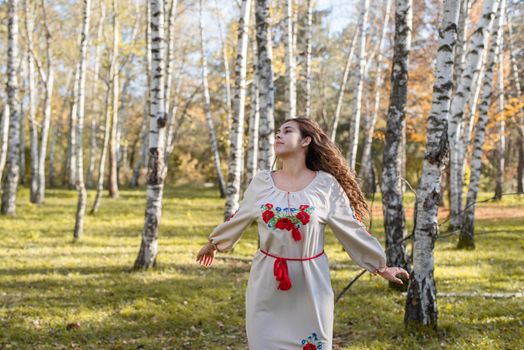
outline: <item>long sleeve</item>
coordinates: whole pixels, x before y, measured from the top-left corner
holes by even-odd
[[[243,198],[239,204],[239,208],[227,220],[215,227],[209,236],[209,241],[216,246],[218,251],[221,252],[230,250],[239,240],[242,234],[256,218],[257,212],[256,202],[257,190],[261,184],[261,178],[259,173],[253,177],[245,192]]]
[[[386,265],[386,256],[385,252],[377,238],[373,236],[368,232],[363,224],[355,218],[349,199],[342,187],[334,177],[329,196],[329,212],[327,218],[327,223],[334,233],[336,237],[342,244],[344,248],[353,261],[363,268],[370,272],[375,272],[377,269],[382,270]]]

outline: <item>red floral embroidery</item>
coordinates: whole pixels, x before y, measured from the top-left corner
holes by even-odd
[[[310,218],[309,214],[303,211],[302,211],[297,214],[296,213],[296,217],[303,223],[301,224],[307,224],[309,222]]]
[[[269,220],[274,217],[275,214],[272,211],[268,210],[266,211],[262,214],[263,219],[265,223],[268,223]]]
[[[303,348],[303,350],[317,350],[317,346],[313,344],[310,343],[306,344]]]
[[[283,230],[291,231],[292,236],[295,241],[298,241],[302,239],[302,235],[299,229],[301,226],[310,222],[310,215],[314,208],[308,205],[300,205],[298,213],[296,208],[282,208],[278,207],[274,208],[273,204],[267,203],[261,206],[261,209],[264,209],[262,216],[263,221],[271,228],[275,228]]]

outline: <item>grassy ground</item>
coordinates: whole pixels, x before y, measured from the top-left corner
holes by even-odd
[[[72,243],[76,195],[75,191],[49,190],[44,207],[29,204],[27,188],[20,191],[16,218],[0,217],[0,349],[247,349],[244,326],[244,296],[250,265],[242,261],[221,258],[211,269],[202,269],[194,261],[197,252],[211,230],[220,222],[223,203],[212,189],[181,188],[166,190],[159,246],[158,267],[151,272],[130,272],[138,251],[144,216],[145,197],[143,191],[124,190],[116,201],[104,198],[99,215],[86,217],[84,238],[80,243]],[[438,299],[439,327],[437,332],[412,333],[404,330],[403,319],[405,297],[389,288],[382,278],[365,273],[336,306],[334,335],[335,349],[520,349],[524,347],[524,303],[522,298],[504,299],[486,299],[479,297],[444,297]],[[505,197],[502,202],[480,205],[491,217],[477,220],[477,249],[473,251],[456,251],[456,236],[438,240],[435,253],[437,287],[439,292],[524,292],[524,198]],[[359,270],[349,259],[328,229],[326,248],[331,264],[346,264],[347,268],[330,270],[336,295]],[[232,255],[249,258],[257,250],[256,226],[252,225],[245,233]],[[371,230],[383,243],[382,220],[378,215]],[[503,215],[508,209],[520,214],[509,218]],[[89,192],[89,204],[95,193]],[[483,231],[498,231],[482,235]],[[497,219],[497,211],[503,219]]]

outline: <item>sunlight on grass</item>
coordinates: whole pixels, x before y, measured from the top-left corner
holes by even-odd
[[[157,269],[145,272],[131,272],[131,268],[138,252],[144,217],[145,195],[142,190],[122,190],[119,199],[103,199],[99,215],[86,216],[84,237],[81,242],[72,243],[76,198],[76,192],[58,189],[48,190],[45,205],[39,207],[29,203],[27,189],[20,189],[16,218],[0,217],[0,241],[1,349],[174,349],[246,349],[244,297],[250,266],[249,262],[220,258],[211,269],[200,268],[195,262],[196,254],[213,228],[222,221],[223,202],[216,190],[186,187],[166,189],[160,233]],[[365,273],[335,307],[334,349],[466,349],[517,349],[523,347],[524,305],[522,298],[496,299],[449,297],[439,299],[439,330],[434,333],[410,333],[404,330],[403,321],[405,297],[390,289],[383,278]],[[476,251],[455,250],[456,236],[440,239],[435,249],[437,292],[524,292],[524,217],[508,219],[478,219],[476,225]],[[330,263],[340,265],[330,271],[333,287],[336,295],[361,268],[352,263],[328,228],[325,244]],[[257,231],[255,225],[247,229],[238,245],[227,256],[250,258],[257,248]],[[524,198],[507,196],[501,202],[481,204],[496,211],[511,208],[524,208]],[[373,219],[373,234],[383,243],[382,220]],[[89,191],[88,202],[92,203],[95,192]],[[412,205],[414,199],[408,196],[405,204]],[[480,199],[492,197],[482,193]]]

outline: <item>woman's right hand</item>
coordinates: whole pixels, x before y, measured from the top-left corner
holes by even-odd
[[[202,247],[197,256],[196,260],[203,266],[207,267],[211,266],[214,260],[216,252],[216,248],[213,244],[209,242],[208,244],[203,247]]]

